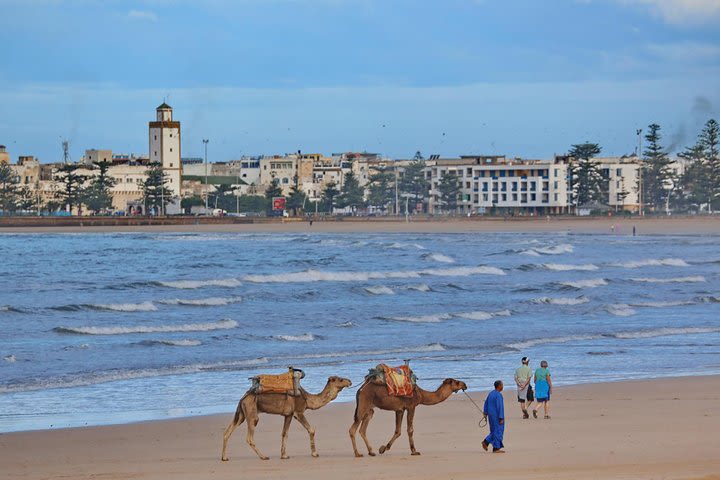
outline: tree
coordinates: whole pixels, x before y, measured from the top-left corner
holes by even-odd
[[[679,181],[681,192],[681,197],[688,203],[693,203],[699,205],[708,205],[709,212],[720,207],[720,128],[716,120],[712,119],[707,122],[698,137],[697,143],[693,147],[689,147],[678,156],[686,159],[689,163]]]
[[[191,208],[194,206],[204,206],[204,201],[202,197],[196,195],[194,196],[186,197],[182,198],[181,202],[181,206],[182,210],[186,213],[191,213]]]
[[[228,184],[220,184],[215,186],[214,196],[215,200],[214,204],[215,208],[221,208],[225,210],[230,210],[226,207],[237,199],[234,198],[230,198],[231,195],[235,190],[232,185]]]
[[[78,213],[81,214],[81,207],[85,192],[84,185],[88,177],[78,173],[76,171],[84,166],[77,164],[64,164],[58,168],[58,179],[61,185],[60,189],[56,194],[58,198],[65,205],[69,212],[72,212],[74,206],[78,206]]]
[[[13,170],[9,165],[0,163],[0,210],[2,214],[6,214],[14,212],[16,208],[18,189],[18,180],[17,176]]]
[[[37,197],[34,192],[29,186],[23,186],[18,189],[16,199],[16,208],[21,211],[25,212],[35,210],[38,208],[38,201]]]
[[[149,164],[146,173],[146,179],[141,183],[145,208],[145,213],[149,212],[151,208],[158,214],[164,214],[166,206],[172,199],[172,191],[166,187],[168,180],[167,176],[164,172],[161,164],[157,162]]]
[[[382,171],[373,175],[369,179],[369,184],[368,203],[384,212],[385,212],[389,204],[394,200],[394,175],[388,172]]]
[[[299,186],[299,178],[297,174],[293,177],[293,185],[291,188],[290,194],[287,200],[286,205],[287,208],[292,210],[294,216],[298,216],[298,211],[303,208],[307,199],[307,196],[303,190]]]
[[[266,189],[265,192],[265,198],[271,202],[274,197],[279,197],[283,196],[283,192],[280,186],[280,182],[278,178],[273,178],[273,179]]]
[[[643,153],[642,182],[642,200],[645,205],[651,205],[654,210],[659,210],[664,204],[666,199],[669,194],[669,186],[671,186],[673,181],[673,174],[669,166],[671,162],[661,144],[662,135],[660,133],[661,127],[657,124],[650,124],[649,131],[645,136],[647,147]]]
[[[425,172],[426,164],[419,151],[417,152],[414,161],[407,166],[399,183],[399,189],[402,193],[411,194],[416,204],[425,198],[429,190],[429,183],[425,176]]]
[[[607,203],[606,192],[606,181],[598,165],[591,159],[601,152],[601,147],[597,144],[586,142],[585,143],[572,145],[568,154],[571,158],[569,169],[569,177],[570,181],[568,186],[571,196],[571,202],[575,207],[595,203]]]
[[[447,212],[455,213],[457,209],[461,191],[460,180],[455,172],[445,171],[440,179],[438,183],[439,201],[441,206],[447,207]]]
[[[364,188],[360,186],[358,179],[355,176],[353,172],[348,172],[345,176],[344,182],[341,193],[338,195],[337,206],[341,208],[349,207],[354,211],[365,206],[364,195]]]
[[[115,185],[117,181],[108,175],[108,171],[112,163],[107,161],[94,162],[95,168],[99,170],[98,174],[91,178],[90,184],[85,190],[83,197],[83,202],[88,208],[97,214],[99,211],[112,208],[113,204],[113,199],[111,190]]]
[[[323,209],[330,213],[331,213],[336,205],[336,199],[340,193],[337,187],[336,183],[331,181],[332,182],[327,183],[323,190],[322,195]]]

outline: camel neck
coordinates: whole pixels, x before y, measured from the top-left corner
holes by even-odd
[[[452,394],[452,390],[445,385],[441,385],[436,391],[427,391],[417,387],[421,394],[421,405],[434,405],[442,402],[446,400]]]
[[[316,394],[307,393],[306,397],[307,407],[308,409],[315,410],[321,408],[336,398],[339,392],[338,390],[331,388],[328,383],[320,393]]]

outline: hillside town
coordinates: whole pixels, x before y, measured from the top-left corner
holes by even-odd
[[[378,153],[352,152],[326,154],[297,151],[280,155],[245,156],[230,161],[207,162],[208,140],[204,140],[205,158],[182,158],[181,122],[173,118],[173,108],[164,102],[156,108],[156,118],[148,123],[148,153],[118,153],[109,148],[91,148],[75,163],[66,155],[62,162],[43,163],[32,155],[19,155],[15,164],[5,146],[0,145],[0,211],[4,214],[47,215],[81,215],[85,214],[124,215],[231,214],[285,215],[330,214],[371,215],[405,215],[422,214],[539,216],[568,214],[585,215],[610,211],[631,214],[711,211],[720,198],[717,121],[709,120],[699,137],[697,145],[674,157],[663,150],[659,125],[650,125],[644,136],[637,130],[638,145],[629,156],[600,157],[601,147],[589,142],[573,145],[567,153],[547,159],[510,158],[504,155],[469,154],[451,158],[433,154],[426,158],[419,151],[411,158],[389,158]]]

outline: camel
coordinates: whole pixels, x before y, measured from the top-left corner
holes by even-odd
[[[289,458],[286,453],[286,443],[289,427],[294,416],[308,432],[310,440],[311,456],[318,457],[315,445],[315,430],[309,423],[304,415],[305,409],[315,410],[321,408],[336,398],[342,389],[351,386],[352,382],[348,379],[336,376],[330,376],[323,390],[317,394],[311,394],[300,387],[300,396],[293,396],[282,393],[264,393],[256,394],[249,391],[241,398],[232,421],[225,430],[223,440],[222,461],[227,461],[226,451],[229,438],[237,427],[247,420],[247,435],[246,440],[248,444],[262,460],[270,459],[260,452],[254,442],[254,432],[259,419],[259,412],[285,416],[282,432],[281,459]]]
[[[436,391],[432,392],[424,390],[416,386],[412,397],[405,397],[389,396],[386,385],[374,383],[370,380],[361,386],[356,395],[356,405],[354,421],[349,431],[355,456],[362,457],[356,446],[355,433],[360,425],[360,434],[364,441],[368,450],[368,455],[376,456],[366,436],[367,427],[374,414],[374,407],[395,412],[395,432],[387,444],[380,447],[379,453],[383,454],[390,449],[394,441],[400,436],[404,412],[407,411],[407,430],[410,448],[412,455],[421,455],[415,448],[413,437],[413,421],[416,407],[420,405],[433,405],[443,402],[454,393],[467,388],[466,383],[450,378],[446,378]]]

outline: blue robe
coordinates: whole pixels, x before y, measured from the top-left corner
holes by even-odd
[[[490,433],[485,439],[486,442],[493,445],[494,449],[498,449],[503,448],[504,424],[500,424],[499,420],[504,418],[504,401],[501,393],[494,389],[487,397],[484,406],[483,412],[488,418],[488,424],[490,429]]]

